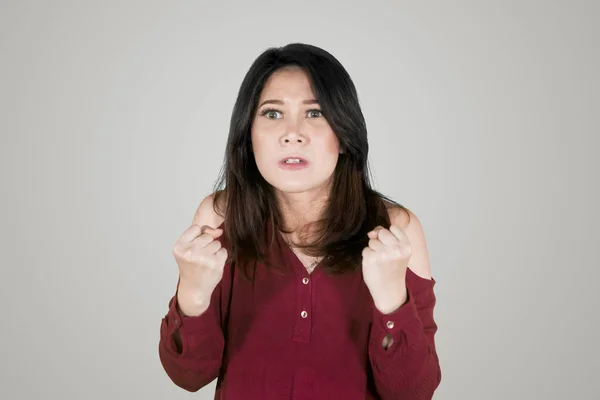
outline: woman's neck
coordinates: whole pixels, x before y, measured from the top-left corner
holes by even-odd
[[[290,231],[294,233],[287,235],[295,242],[299,241],[304,241],[306,235],[311,233],[303,230],[312,223],[319,220],[327,203],[327,195],[321,191],[309,191],[299,193],[278,193],[277,197],[280,210],[283,220],[283,230]],[[298,237],[300,232],[303,238]]]

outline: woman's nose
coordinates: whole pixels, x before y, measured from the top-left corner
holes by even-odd
[[[286,133],[282,136],[282,140],[283,144],[296,143],[301,144],[305,144],[309,141],[306,135],[302,133],[303,129],[301,122],[291,121],[286,125]]]
[[[304,137],[300,134],[295,133],[291,132],[288,132],[283,138],[284,143],[304,143],[305,141]]]

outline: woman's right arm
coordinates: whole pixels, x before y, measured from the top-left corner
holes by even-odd
[[[180,237],[172,250],[179,268],[179,279],[175,296],[170,299],[167,315],[161,320],[159,350],[160,360],[167,374],[176,385],[191,392],[197,391],[218,377],[221,366],[224,347],[224,340],[221,317],[221,296],[228,297],[223,292],[223,279],[224,267],[228,253],[219,238],[223,233],[222,225],[223,219],[214,211],[212,194],[202,201],[194,217],[193,223]]]
[[[187,315],[181,310],[179,298],[187,296],[179,283],[177,292],[169,302],[168,312],[161,322],[160,332],[159,355],[163,367],[170,379],[178,386],[188,391],[193,392],[197,391],[211,382],[218,376],[221,365],[224,346],[223,332],[221,327],[220,306],[221,283],[219,283],[210,296],[208,308],[196,315]]]

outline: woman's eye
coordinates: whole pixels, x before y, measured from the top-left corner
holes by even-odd
[[[309,110],[308,112],[308,116],[311,118],[317,118],[322,116],[322,112],[319,110]]]
[[[275,110],[266,110],[264,111],[263,111],[262,115],[270,119],[276,119],[281,118],[281,114],[279,111]]]

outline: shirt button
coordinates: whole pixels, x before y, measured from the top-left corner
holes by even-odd
[[[306,311],[302,311],[301,313],[301,317],[304,318],[306,318],[308,314],[307,313]]]
[[[388,321],[386,325],[389,329],[392,329],[394,326],[394,322],[392,321]]]
[[[179,324],[179,320],[177,319],[178,318],[174,319],[174,324],[177,325]]]
[[[302,281],[304,285],[308,284],[309,280],[309,279],[308,277],[304,277]]]

